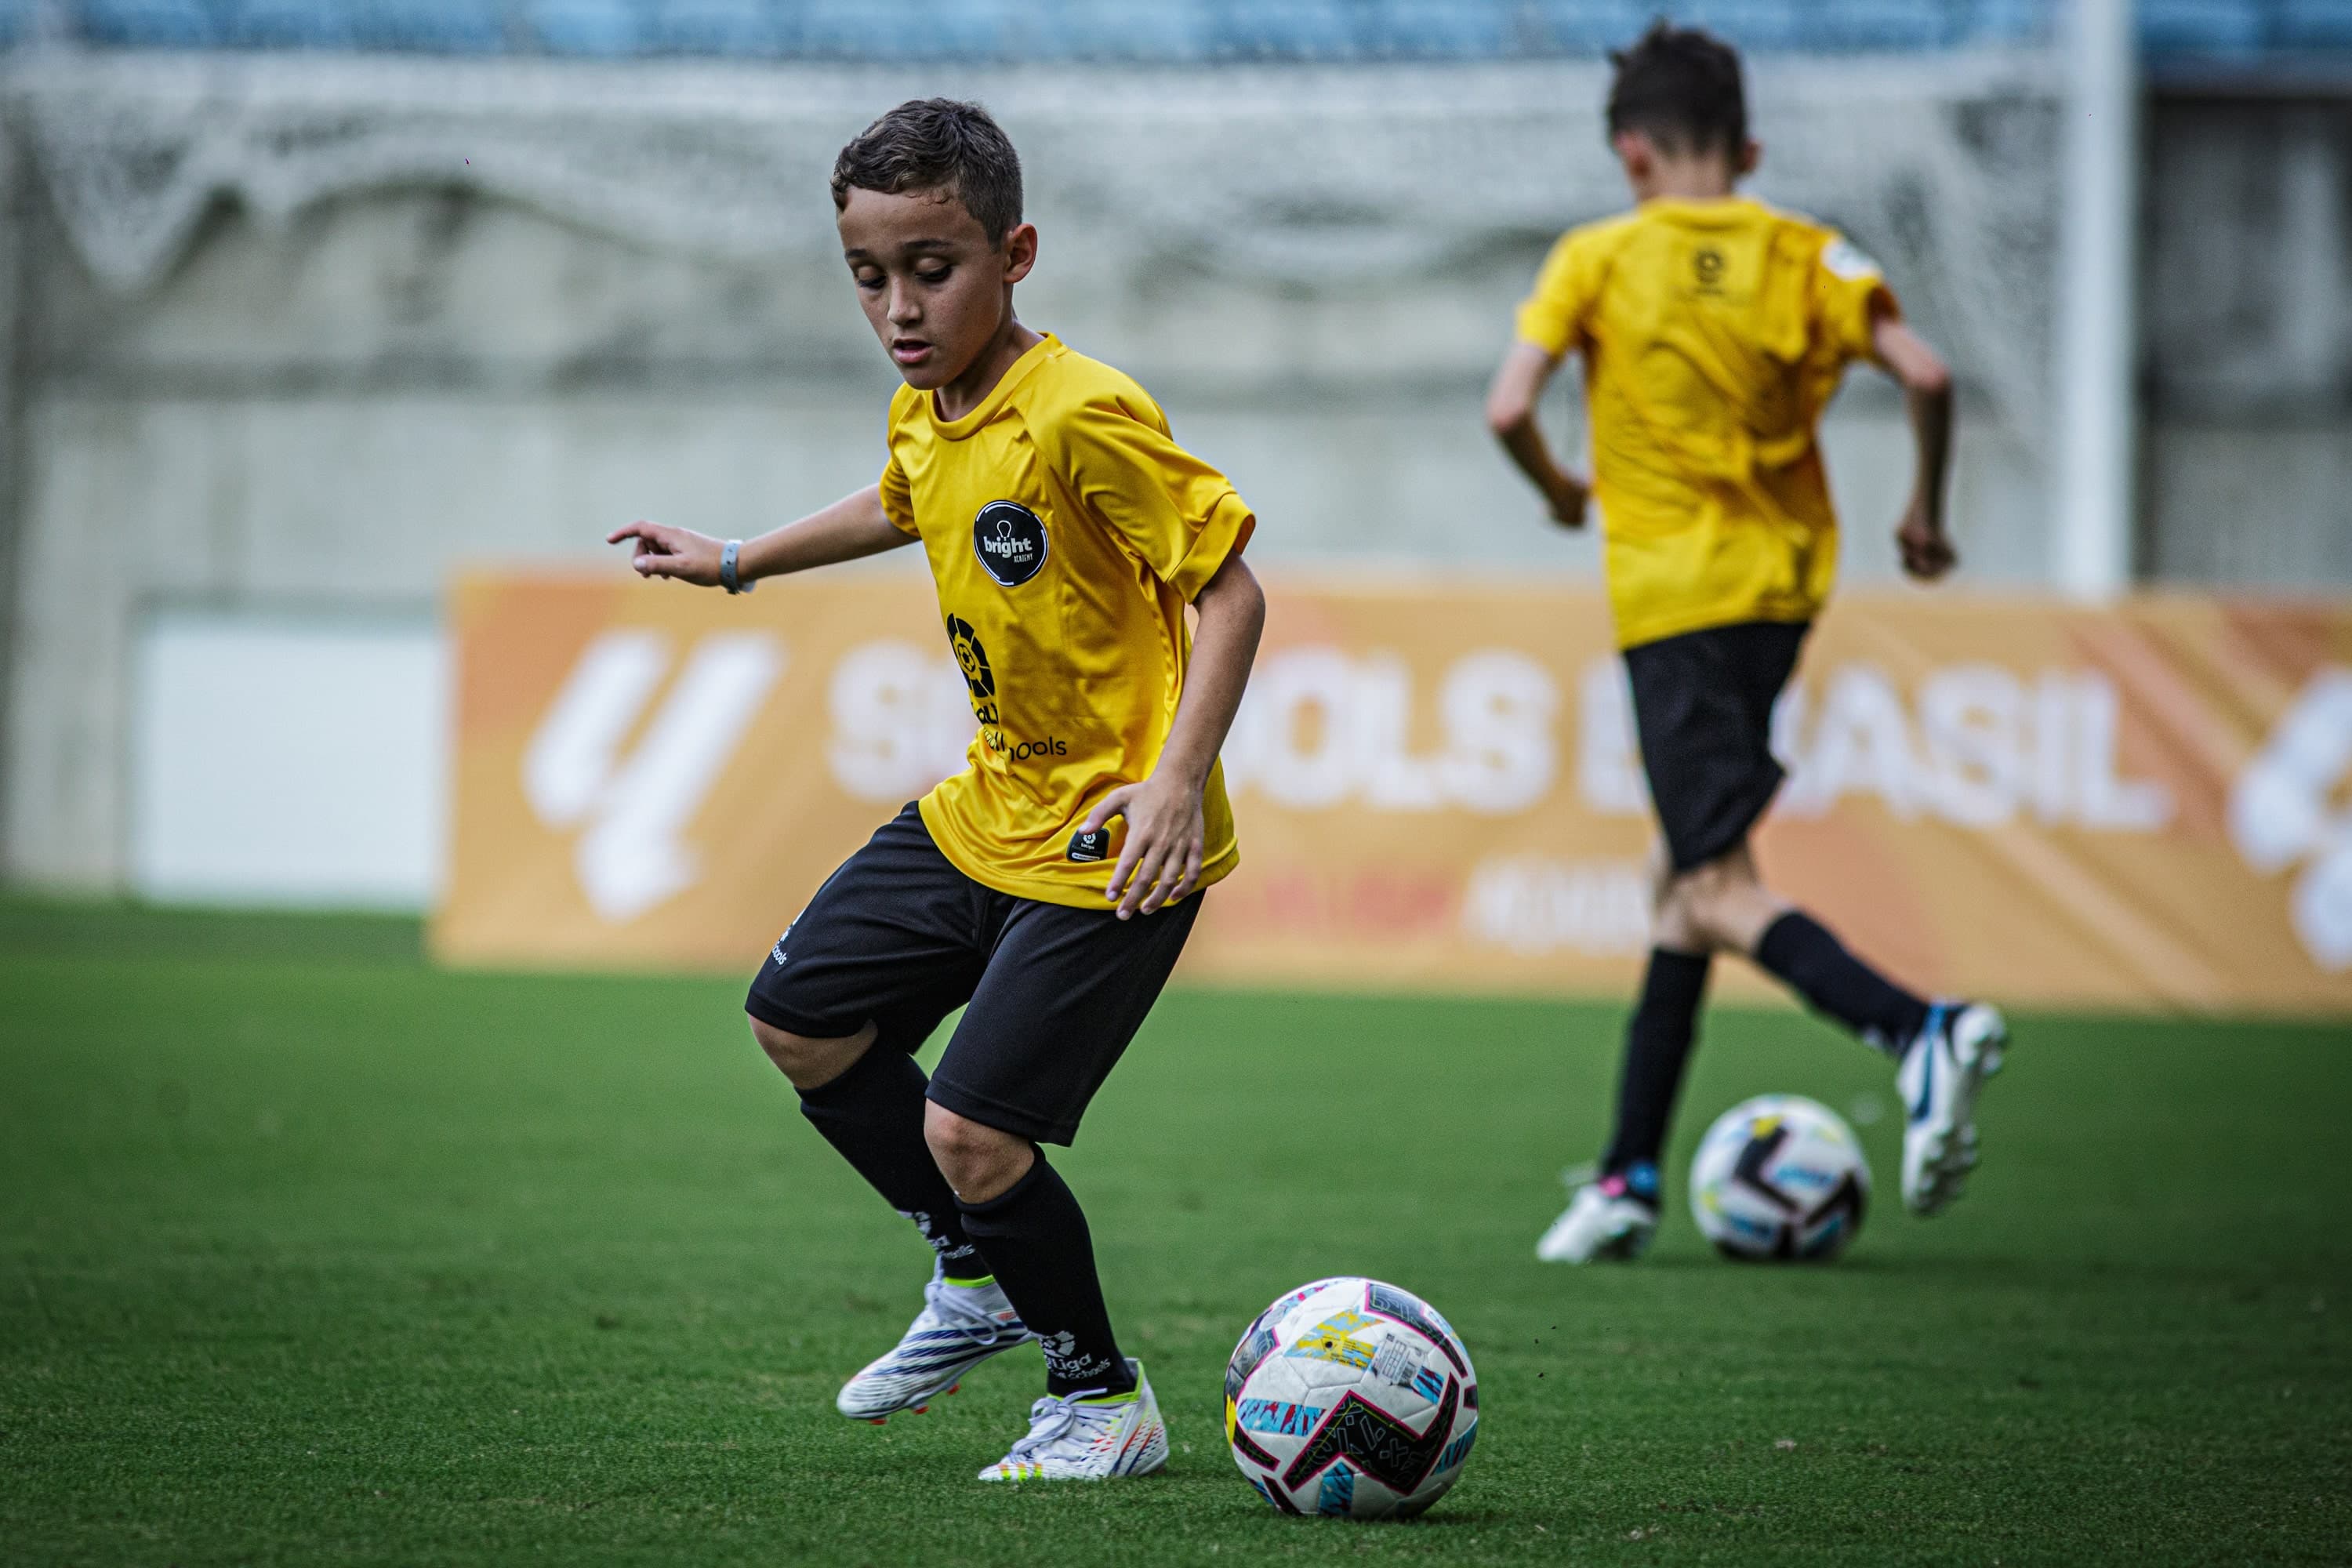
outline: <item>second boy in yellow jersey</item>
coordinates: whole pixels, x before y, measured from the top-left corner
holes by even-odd
[[[1875,267],[1827,228],[1747,198],[1691,199],[1658,195],[1633,214],[1571,231],[1554,247],[1517,319],[1517,338],[1555,361],[1573,351],[1585,363],[1596,494],[1606,519],[1606,577],[1620,646],[1634,646],[1700,628],[1757,621],[1804,625],[1823,607],[1835,572],[1836,523],[1814,431],[1849,363],[1874,355],[1874,328],[1895,305]]]
[[[1661,1189],[1658,1163],[1715,952],[1740,952],[1895,1060],[1907,1111],[1902,1194],[1915,1212],[1935,1214],[1958,1194],[1978,1155],[1973,1110],[1980,1082],[1998,1068],[2007,1035],[1998,1013],[1981,1004],[1926,1002],[1857,958],[1813,918],[1775,896],[1760,879],[1748,839],[1783,777],[1769,748],[1772,709],[1834,579],[1837,530],[1815,427],[1848,364],[1875,362],[1903,384],[1918,453],[1916,485],[1895,537],[1906,571],[1933,580],[1955,563],[1942,522],[1951,399],[1944,364],[1906,325],[1877,268],[1828,228],[1737,195],[1737,182],[1757,165],[1737,54],[1709,35],[1661,22],[1615,61],[1608,131],[1638,205],[1633,213],[1570,231],[1545,262],[1488,400],[1489,424],[1563,525],[1582,526],[1589,498],[1601,501],[1609,599],[1627,670],[1643,764],[1664,837],[1649,965],[1628,1031],[1614,1131],[1597,1174],[1538,1244],[1538,1257],[1570,1263],[1639,1256],[1655,1228]],[[1540,390],[1569,354],[1583,361],[1592,462],[1591,486],[1556,462],[1534,418]]]
[[[1174,443],[1162,413],[1136,383],[1022,324],[1012,290],[1036,262],[1037,231],[1022,221],[1020,161],[999,126],[978,105],[935,100],[901,104],[842,149],[832,183],[845,258],[868,321],[905,382],[890,405],[887,460],[879,481],[801,521],[744,542],[643,522],[614,531],[642,574],[726,587],[921,542],[976,721],[967,767],[877,831],[814,895],[770,952],[745,1000],[755,1037],[796,1089],[806,1118],[935,1249],[924,1305],[897,1345],[848,1380],[835,1399],[842,1414],[869,1421],[927,1406],[987,1358],[1035,1341],[1047,1375],[1029,1428],[982,1480],[1096,1479],[1143,1474],[1165,1463],[1169,1439],[1149,1382],[1115,1341],[1084,1213],[1038,1145],[1072,1141],[1083,1113],[1154,1003],[1188,937],[1205,888],[1233,869],[1238,854],[1216,758],[1239,703],[1263,625],[1264,599],[1242,555],[1255,520],[1223,476]],[[954,1008],[965,1011],[929,1076],[911,1055]]]

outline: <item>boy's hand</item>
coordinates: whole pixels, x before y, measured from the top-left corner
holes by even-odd
[[[1202,800],[1203,784],[1157,772],[1144,783],[1117,787],[1087,815],[1081,830],[1090,833],[1101,829],[1111,818],[1123,816],[1129,826],[1124,843],[1105,895],[1117,902],[1116,915],[1121,920],[1150,913],[1192,892],[1202,869],[1205,836]]]
[[[609,533],[607,543],[634,540],[637,545],[631,565],[642,577],[669,578],[698,585],[719,586],[723,542],[688,530],[639,521]]]
[[[1556,484],[1549,488],[1548,498],[1552,520],[1564,528],[1580,529],[1584,525],[1590,493],[1589,485],[1575,476],[1561,472]]]
[[[1938,521],[1932,520],[1924,509],[1915,502],[1895,533],[1906,574],[1923,582],[1932,582],[1941,577],[1957,563],[1957,552]]]

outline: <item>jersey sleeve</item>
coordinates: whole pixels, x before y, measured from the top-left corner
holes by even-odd
[[[1873,327],[1881,316],[1900,316],[1900,306],[1877,264],[1840,235],[1832,233],[1820,252],[1816,265],[1815,313],[1817,337],[1843,360],[1866,359],[1873,354]]]
[[[1567,353],[1584,336],[1587,315],[1598,293],[1601,269],[1599,248],[1584,231],[1571,231],[1556,242],[1538,275],[1533,289],[1519,308],[1517,318],[1517,338],[1545,350],[1556,359]]]
[[[1123,399],[1083,402],[1060,422],[1058,466],[1077,499],[1158,576],[1191,601],[1227,561],[1243,551],[1255,529],[1255,515],[1223,474],[1177,445],[1153,407],[1130,408]]]
[[[920,537],[912,509],[910,484],[894,449],[877,482],[883,509],[892,524],[907,534]]]
[[[899,459],[897,437],[908,404],[908,388],[900,387],[892,396],[886,426],[886,442],[889,455],[878,481],[879,497],[886,514],[894,526],[908,535],[920,537],[912,502],[911,487],[905,468]]]

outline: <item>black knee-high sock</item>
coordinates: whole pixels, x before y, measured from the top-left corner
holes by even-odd
[[[946,1277],[978,1279],[991,1269],[965,1227],[953,1194],[926,1142],[923,1131],[928,1078],[909,1055],[878,1040],[850,1068],[817,1089],[799,1091],[803,1113],[864,1178],[897,1210],[912,1220],[936,1252]]]
[[[961,1205],[966,1230],[983,1249],[1008,1300],[1039,1338],[1048,1369],[1048,1393],[1059,1396],[1094,1390],[1122,1394],[1135,1385],[1115,1341],[1096,1268],[1089,1229],[1076,1198],[1039,1151],[1031,1169],[1005,1193],[982,1203]]]
[[[1892,1054],[1900,1052],[1926,1025],[1929,1005],[1853,956],[1833,934],[1801,911],[1792,910],[1779,917],[1762,934],[1754,955],[1758,963],[1801,995],[1815,1010],[1843,1025],[1874,1047]]]
[[[1614,1135],[1601,1165],[1605,1174],[1626,1174],[1645,1164],[1651,1168],[1650,1191],[1639,1194],[1656,1201],[1654,1172],[1693,1040],[1710,965],[1710,957],[1654,947],[1651,952],[1641,997],[1628,1025]]]

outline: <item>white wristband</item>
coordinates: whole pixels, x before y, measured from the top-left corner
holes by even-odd
[[[724,544],[719,571],[720,584],[730,595],[751,592],[756,584],[739,582],[738,572],[740,552],[742,541],[730,539]]]

